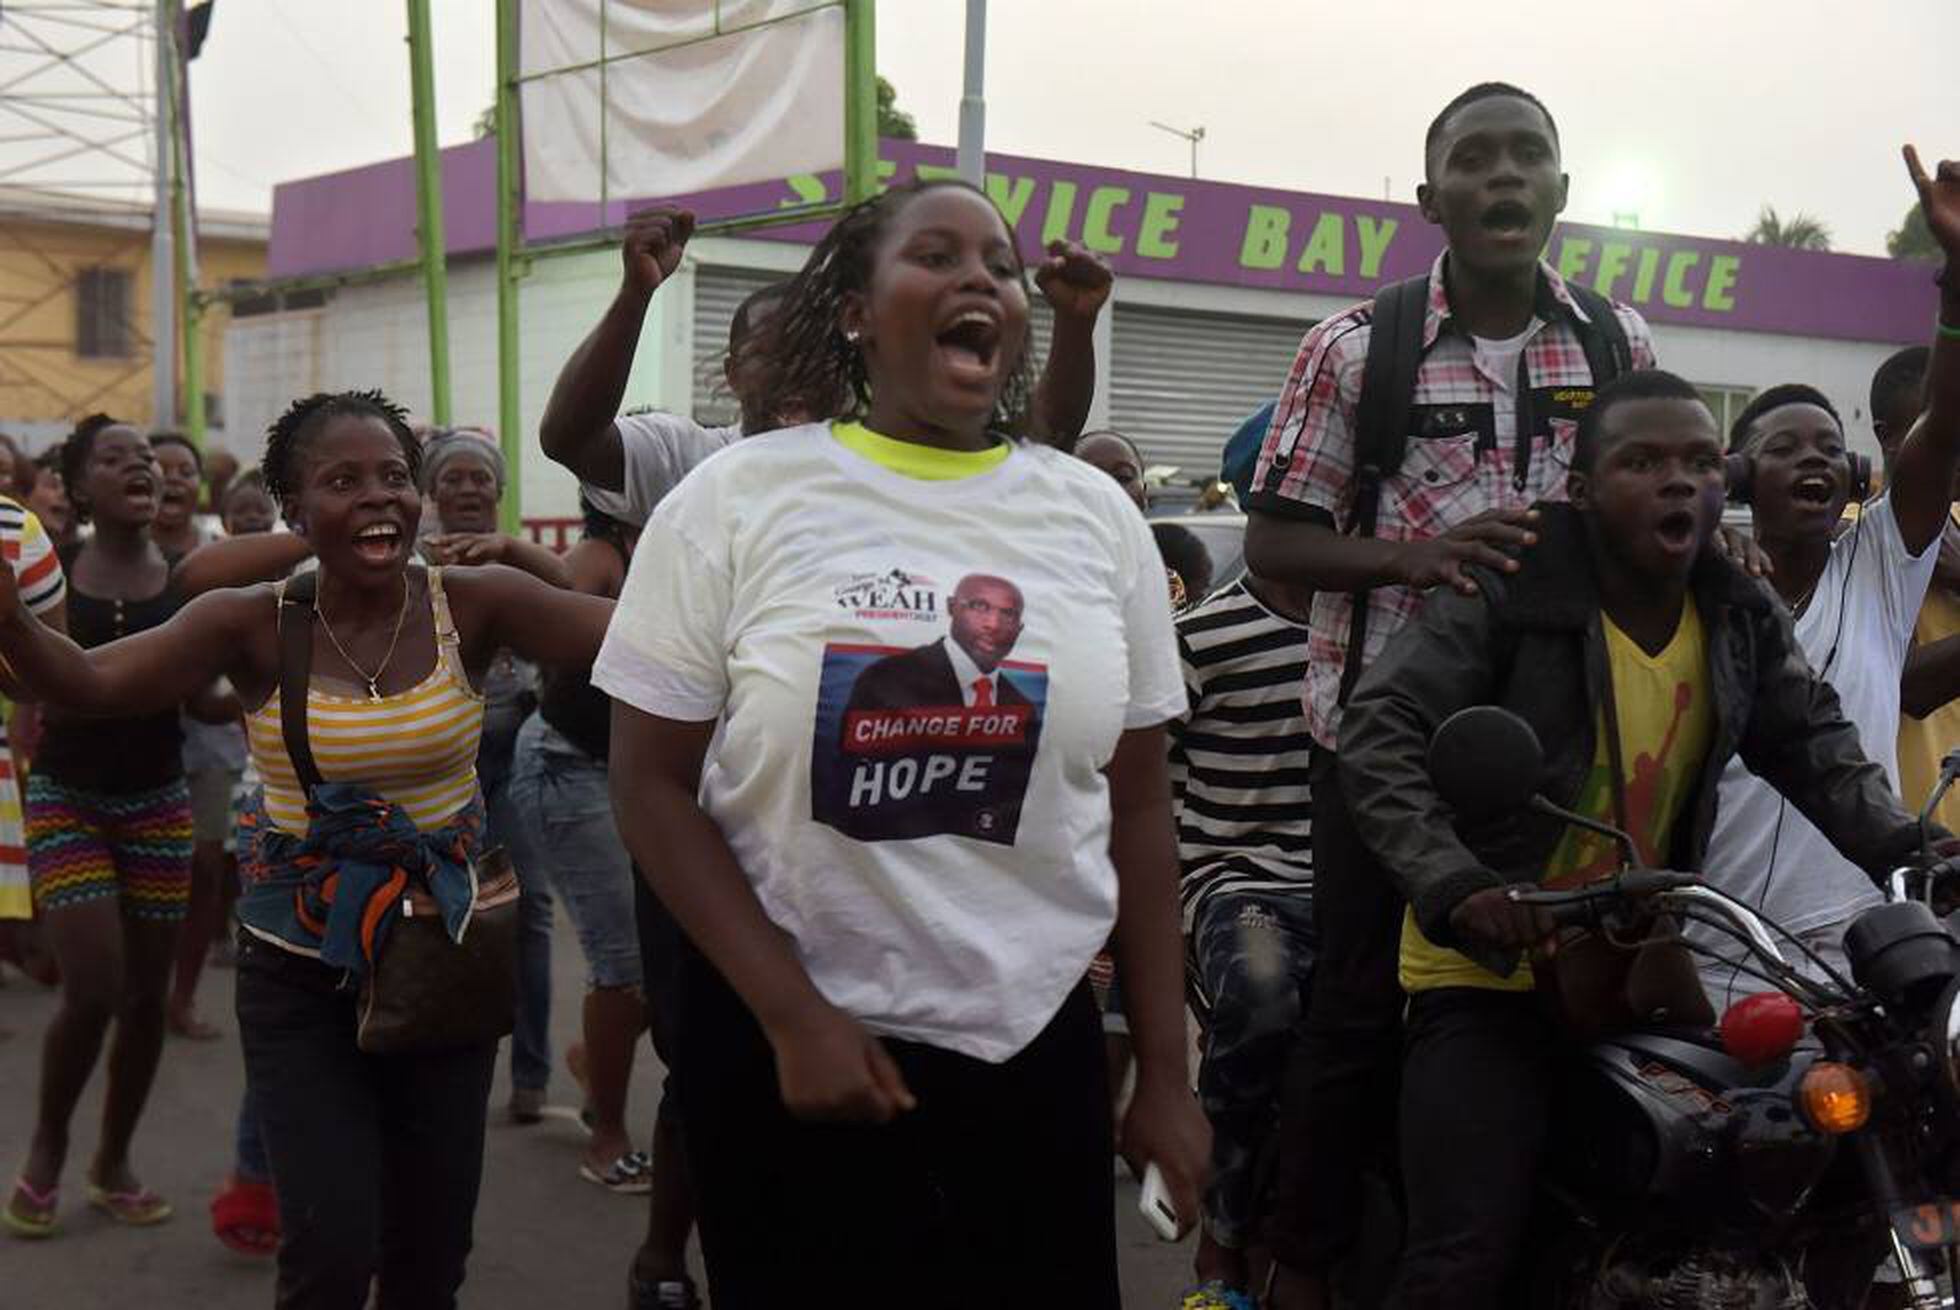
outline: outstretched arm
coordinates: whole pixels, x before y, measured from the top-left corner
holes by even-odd
[[[507,648],[527,660],[549,664],[581,666],[593,663],[613,613],[614,601],[555,586],[507,565],[446,568],[442,579],[456,606],[463,639],[473,650],[486,652]]]
[[[11,571],[0,568],[0,653],[25,687],[49,703],[93,715],[113,717],[152,713],[177,706],[202,694],[215,679],[237,670],[254,622],[268,622],[273,599],[268,592],[229,590],[195,598],[161,626],[86,651],[36,619],[20,602]]]
[[[596,327],[581,343],[561,371],[540,422],[540,441],[547,456],[587,483],[611,491],[623,490],[625,473],[621,436],[614,422],[622,403],[647,309],[656,290],[677,269],[696,222],[692,212],[659,205],[629,217],[622,247],[624,268],[621,286]]]
[[[270,532],[221,539],[195,549],[181,559],[172,572],[172,582],[182,596],[193,597],[222,588],[243,587],[283,578],[313,553],[305,537],[289,532]]]
[[[1939,314],[1927,378],[1927,407],[1899,449],[1891,476],[1893,508],[1906,547],[1917,555],[1938,539],[1948,520],[1956,477],[1960,472],[1960,161],[1944,160],[1929,178],[1914,147],[1904,147],[1905,160],[1929,228],[1945,255]]]
[[[1113,275],[1105,262],[1078,243],[1057,240],[1049,244],[1047,257],[1035,272],[1035,282],[1054,312],[1048,358],[1031,401],[1030,436],[1065,451],[1071,450],[1084,429],[1093,402],[1096,384],[1095,323],[1112,290]]]

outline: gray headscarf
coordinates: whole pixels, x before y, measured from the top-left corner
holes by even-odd
[[[425,495],[431,492],[438,482],[442,469],[457,458],[474,456],[488,463],[493,472],[499,494],[504,490],[507,480],[507,469],[502,451],[488,433],[476,428],[437,429],[424,444],[420,473],[421,489]]]

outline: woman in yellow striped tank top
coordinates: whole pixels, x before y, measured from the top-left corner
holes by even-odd
[[[463,1278],[480,1173],[486,1105],[497,1046],[379,1056],[357,1050],[353,977],[367,967],[358,921],[381,908],[335,899],[337,847],[307,844],[312,821],[281,732],[278,614],[282,584],[222,589],[198,597],[164,625],[84,652],[30,616],[11,572],[0,569],[0,654],[44,700],[106,715],[131,715],[175,704],[220,675],[228,678],[247,707],[251,755],[265,783],[263,802],[246,816],[254,838],[241,857],[243,934],[236,983],[241,1037],[277,1186],[282,1222],[278,1304],[361,1308],[378,1278],[380,1303],[450,1307]],[[264,480],[319,561],[307,706],[307,737],[324,783],[356,785],[383,802],[384,821],[415,832],[432,869],[471,859],[483,819],[474,763],[483,720],[482,678],[499,648],[542,663],[581,664],[593,660],[611,614],[611,601],[555,588],[507,566],[426,568],[412,562],[420,451],[398,408],[377,393],[340,393],[297,401],[269,432]]]

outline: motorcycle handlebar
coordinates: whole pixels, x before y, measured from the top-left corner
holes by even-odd
[[[1574,888],[1559,890],[1513,890],[1510,894],[1513,901],[1543,909],[1556,924],[1562,927],[1592,928],[1598,926],[1601,914],[1625,903],[1698,885],[1698,879],[1691,875],[1660,869],[1637,869],[1624,872],[1610,879]]]

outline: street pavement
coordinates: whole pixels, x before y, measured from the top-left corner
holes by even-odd
[[[272,1302],[272,1265],[231,1254],[210,1235],[208,1205],[228,1167],[241,1075],[229,970],[208,970],[199,996],[202,1015],[225,1030],[221,1040],[206,1042],[169,1040],[133,1156],[142,1179],[171,1200],[178,1211],[172,1222],[147,1230],[124,1229],[86,1207],[81,1180],[96,1139],[102,1077],[99,1067],[74,1121],[58,1235],[30,1243],[0,1233],[0,1310],[128,1310],[133,1305],[204,1310],[265,1310]],[[560,1065],[550,1089],[554,1113],[541,1125],[519,1128],[504,1118],[507,1068],[501,1069],[493,1098],[475,1248],[460,1303],[471,1310],[522,1310],[624,1307],[624,1271],[645,1227],[646,1200],[608,1195],[576,1176],[581,1136],[575,1121],[576,1088]],[[30,1134],[37,1088],[40,1032],[53,1008],[53,995],[9,970],[0,989],[0,1028],[14,1034],[0,1043],[0,1182],[10,1184]],[[1136,1186],[1125,1174],[1116,1191],[1124,1305],[1145,1310],[1173,1307],[1188,1278],[1191,1240],[1174,1247],[1157,1241],[1136,1213]],[[562,912],[555,937],[552,1042],[559,1054],[576,1035],[584,967]],[[651,1126],[660,1068],[644,1047],[632,1088],[632,1123]],[[929,1290],[912,1304],[930,1308]]]

